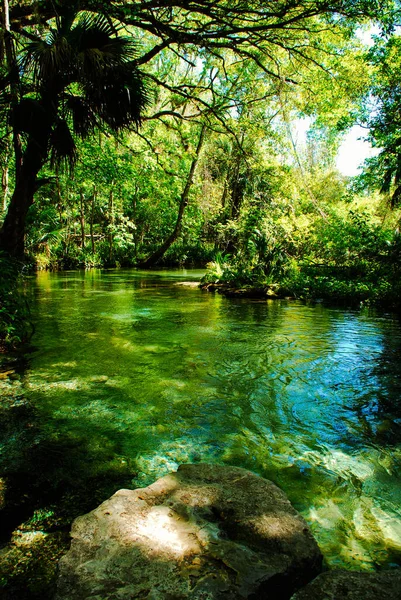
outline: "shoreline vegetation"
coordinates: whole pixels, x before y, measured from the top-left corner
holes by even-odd
[[[340,267],[325,265],[311,265],[301,268],[296,264],[291,273],[283,271],[282,280],[278,277],[276,282],[270,277],[261,275],[262,269],[253,272],[242,266],[240,275],[235,278],[232,271],[239,267],[235,259],[231,262],[221,259],[207,264],[205,274],[199,282],[200,289],[209,292],[216,292],[230,298],[269,300],[282,299],[321,302],[342,306],[369,306],[385,310],[401,311],[401,270],[386,256],[381,255],[381,263],[364,264],[362,270],[351,266]],[[0,267],[2,274],[0,286],[0,355],[17,350],[29,341],[33,333],[29,305],[23,283],[25,266],[20,262],[7,259],[3,253],[0,257]],[[163,264],[161,268],[186,268],[183,264],[174,265]],[[36,271],[31,264],[31,273]]]
[[[18,270],[58,269],[208,265],[202,287],[234,297],[285,297],[399,309],[401,305],[401,166],[399,73],[401,69],[401,41],[395,26],[399,21],[399,5],[391,0],[383,0],[378,13],[377,2],[288,2],[278,11],[263,6],[234,8],[228,2],[192,4],[188,10],[179,3],[170,12],[154,6],[150,26],[148,8],[118,2],[109,7],[104,3],[26,3],[22,10],[14,0],[4,0],[0,18],[5,35],[0,37],[0,156],[1,160],[0,237],[0,347],[15,347],[30,338],[29,315]],[[375,155],[365,160],[356,177],[345,176],[336,168],[336,158],[345,134],[356,124],[362,125]],[[363,41],[359,33],[380,27],[380,34]]]
[[[33,327],[30,318],[30,311],[29,302],[26,296],[23,283],[23,278],[24,264],[18,261],[11,259],[0,252],[0,271],[1,275],[0,284],[0,356],[10,352],[16,351],[28,342],[33,333]]]
[[[369,306],[379,309],[401,311],[401,289],[397,282],[390,281],[386,279],[373,281],[372,279],[368,280],[352,279],[345,277],[338,278],[328,275],[330,268],[313,269],[317,274],[313,275],[309,273],[299,276],[294,280],[284,279],[284,283],[268,283],[264,285],[247,283],[242,285],[234,280],[225,282],[213,278],[213,271],[208,272],[200,283],[200,288],[206,291],[219,293],[229,298],[237,298],[267,300],[300,300],[306,302],[324,302],[331,305],[358,307]]]

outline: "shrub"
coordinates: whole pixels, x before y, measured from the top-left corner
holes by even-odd
[[[31,324],[29,320],[30,313],[28,305],[22,289],[21,279],[22,265],[0,253],[0,270],[1,274],[0,287],[0,346],[7,349],[14,348],[19,344],[28,340],[32,331]]]

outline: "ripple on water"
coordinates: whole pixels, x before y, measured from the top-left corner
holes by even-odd
[[[121,460],[132,466],[133,485],[145,485],[184,462],[210,461],[244,466],[277,482],[309,522],[330,565],[359,569],[401,562],[401,406],[401,330],[399,322],[389,316],[366,311],[350,311],[283,301],[257,302],[227,299],[174,283],[190,279],[192,274],[176,272],[147,274],[134,271],[112,271],[86,275],[40,274],[32,284],[36,291],[34,352],[21,384],[43,427],[42,438],[60,436],[86,449],[73,460],[83,460],[79,468],[65,457],[66,478],[85,477],[86,470],[109,473],[110,466]]]

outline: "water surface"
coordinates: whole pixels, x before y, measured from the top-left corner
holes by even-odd
[[[91,473],[107,478],[112,473],[130,474],[132,486],[145,485],[184,462],[209,461],[243,466],[277,482],[308,521],[329,565],[357,569],[389,567],[401,563],[401,325],[393,316],[365,310],[345,310],[291,301],[257,301],[227,299],[180,283],[200,278],[197,271],[141,272],[120,270],[39,274],[31,283],[34,294],[35,348],[29,357],[22,383],[23,392],[35,408],[40,427],[37,444],[46,442],[56,461],[69,472],[71,487]],[[62,450],[57,450],[57,440],[63,440]]]

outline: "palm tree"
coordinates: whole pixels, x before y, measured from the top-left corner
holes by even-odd
[[[86,138],[98,128],[104,128],[117,132],[126,128],[139,126],[142,112],[148,100],[142,74],[138,69],[135,60],[136,49],[133,40],[119,35],[113,23],[103,16],[86,13],[79,16],[75,13],[57,18],[55,29],[51,29],[46,39],[34,38],[26,45],[18,59],[20,78],[18,84],[20,91],[18,101],[11,107],[10,122],[14,130],[22,139],[22,150],[20,160],[16,160],[16,176],[15,187],[3,225],[0,231],[0,248],[13,256],[23,256],[26,215],[34,200],[34,195],[38,188],[47,181],[39,178],[39,172],[48,160],[53,168],[63,164],[72,169],[77,158],[76,137]]]

